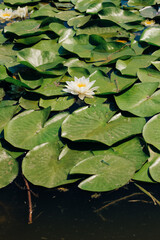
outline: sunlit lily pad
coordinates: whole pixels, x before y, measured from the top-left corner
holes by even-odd
[[[1,145],[0,146],[0,188],[2,188],[8,185],[9,184],[17,177],[19,169],[18,162],[14,159],[5,151]]]
[[[52,111],[61,111],[66,109],[70,107],[74,102],[74,97],[70,96],[65,96],[67,97],[62,97],[49,99],[45,99],[41,98],[39,104],[42,107],[46,108],[50,106]]]
[[[128,3],[128,5],[133,6],[149,6],[155,4],[156,1],[154,0],[144,0],[146,1],[142,0],[129,0]]]
[[[156,27],[152,27],[145,29],[140,38],[140,41],[144,41],[148,43],[153,45],[160,46],[160,40],[159,42],[160,36],[160,27],[158,26],[154,26]]]
[[[155,60],[158,57],[154,56],[146,55],[141,55],[139,56],[134,56],[127,60],[118,60],[116,64],[116,67],[122,74],[127,75],[136,76],[137,74],[138,69],[141,68],[145,68],[151,65],[151,62]]]
[[[47,142],[52,141],[56,139],[58,142],[58,132],[61,124],[64,119],[68,114],[64,113],[57,115],[53,117],[47,121],[50,112],[50,108],[49,108],[42,110],[38,111],[30,110],[25,111],[20,114],[12,119],[6,126],[4,131],[5,139],[14,146],[20,148],[29,150],[38,145]]]
[[[48,188],[52,188],[60,185],[65,184],[71,183],[77,180],[77,179],[72,178],[71,180],[69,177],[69,173],[72,167],[78,162],[92,155],[93,154],[89,151],[82,151],[70,150],[69,148],[65,147],[62,151],[60,157],[58,157],[59,153],[59,148],[57,142],[52,142],[54,143],[45,143],[40,145],[36,147],[27,154],[23,161],[22,167],[23,173],[28,180],[34,184],[37,185],[43,186]]]
[[[40,21],[31,19],[27,19],[27,20],[19,22],[15,22],[10,25],[5,27],[4,29],[4,33],[13,33],[19,36],[23,36],[24,38],[24,36],[35,35],[35,33],[43,33],[44,31],[40,29],[39,30],[40,25]]]
[[[14,101],[6,101],[8,100],[0,102],[0,132],[2,131],[4,127],[10,120],[16,112],[18,108],[18,106],[14,104],[16,104],[16,102]]]
[[[160,114],[156,114],[158,115],[153,116],[146,124],[144,127],[143,132],[143,136],[146,142],[153,145],[154,146],[160,150],[160,127],[159,129],[160,121]]]
[[[159,82],[159,86],[158,86],[160,89],[160,72],[156,70],[149,68],[150,69],[141,68],[143,69],[139,69],[137,73],[138,77],[139,78],[141,82]]]
[[[81,182],[78,186],[82,189],[84,190],[100,192],[113,190],[118,188],[124,185],[131,179],[134,174],[135,170],[134,164],[117,155],[113,152],[107,151],[104,155],[100,155],[91,157],[78,163],[72,168],[71,173],[78,174],[83,174],[94,175],[90,177]]]
[[[100,142],[110,146],[115,143],[130,136],[140,133],[145,123],[145,119],[141,118],[131,117],[125,117],[120,114],[116,115],[112,118],[115,112],[110,110],[106,105],[98,105],[94,106],[89,107],[91,108],[85,107],[80,109],[68,116],[62,124],[62,136],[69,139],[73,141],[85,141],[87,140]]]
[[[128,111],[136,115],[143,117],[147,117],[155,115],[155,114],[160,112],[160,90],[155,92],[155,91],[159,85],[159,83],[157,82],[153,83],[149,82],[150,83],[143,83],[135,84],[134,86],[124,93],[118,96],[115,96],[115,98],[116,102],[120,109],[124,111]]]
[[[100,12],[99,13],[100,18],[112,21],[116,23],[122,27],[126,29],[128,29],[127,23],[135,22],[140,21],[144,20],[143,19],[141,16],[130,11],[121,9],[118,7],[108,7],[106,8],[105,8]]]

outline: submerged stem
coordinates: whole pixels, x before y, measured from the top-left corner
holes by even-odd
[[[151,198],[155,206],[156,205],[158,204],[160,207],[160,201],[156,199],[153,195],[141,186],[135,183],[134,183],[139,189]]]
[[[28,182],[24,176],[23,177],[26,187],[28,195],[28,201],[29,211],[28,224],[32,224],[32,214],[33,210],[32,206],[31,193],[30,188]]]

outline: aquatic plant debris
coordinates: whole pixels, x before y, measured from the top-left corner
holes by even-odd
[[[18,0],[4,0],[0,7],[0,20],[1,24],[0,39],[0,188],[5,187],[21,175],[32,184],[48,188],[60,187],[75,182],[80,189],[95,192],[103,192],[117,189],[127,184],[131,181],[136,182],[160,183],[160,129],[160,31],[160,23],[159,14],[160,2],[156,0],[133,0],[125,1],[125,7],[120,0],[108,1],[103,0],[97,1],[76,0],[64,1],[60,0],[52,1],[27,0],[22,3]]]

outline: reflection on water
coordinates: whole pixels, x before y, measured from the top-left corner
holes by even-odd
[[[135,186],[130,185],[117,191],[99,194],[95,194],[79,190],[74,184],[68,191],[40,189],[39,192],[39,198],[32,197],[32,201],[34,210],[33,215],[33,224],[29,225],[27,223],[28,216],[27,193],[13,184],[5,188],[0,190],[0,225],[1,229],[0,236],[0,240],[67,240],[113,240],[111,239],[120,240],[144,240],[151,240],[149,239],[159,240],[160,207],[154,205],[150,198],[145,195],[138,195],[112,205],[98,213],[95,213],[95,210],[106,204],[109,201],[117,199],[139,191]],[[159,185],[155,185],[155,193],[159,189]],[[38,190],[34,189],[36,193]]]

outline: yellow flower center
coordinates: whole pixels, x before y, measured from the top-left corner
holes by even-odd
[[[151,20],[147,20],[146,19],[145,24],[150,25],[150,24],[154,24],[154,20],[149,21]]]
[[[8,17],[12,15],[8,13],[4,13],[3,16],[4,17]]]
[[[86,87],[86,84],[80,83],[76,85],[79,87]]]

